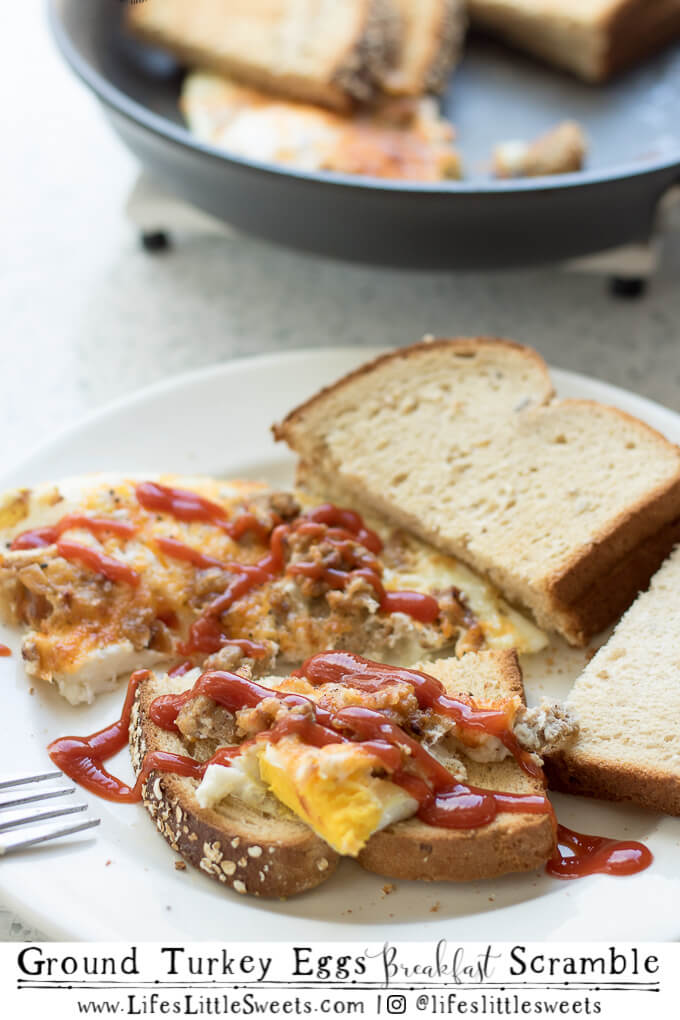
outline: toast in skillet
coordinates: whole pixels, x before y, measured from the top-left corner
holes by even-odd
[[[573,73],[587,81],[601,82],[680,36],[680,0],[469,0],[470,16],[474,24],[499,36],[512,44]]]
[[[185,659],[191,665],[230,669],[249,661],[297,663],[318,651],[339,647],[405,664],[444,648],[515,647],[527,652],[543,647],[546,637],[528,620],[502,601],[493,587],[458,562],[378,519],[367,529],[359,516],[346,508],[328,506],[325,497],[304,504],[295,493],[274,491],[259,482],[176,476],[134,477],[108,474],[80,477],[10,492],[0,498],[0,612],[11,623],[25,629],[22,650],[28,676],[53,684],[70,703],[89,702],[129,670]]]
[[[388,0],[349,0],[339,3],[317,0],[295,4],[282,0],[204,0],[149,0],[130,6],[127,14],[129,28],[139,39],[171,51],[182,63],[215,71],[277,94],[341,110],[349,110],[355,101],[368,101],[376,94],[379,78],[391,61],[398,41],[399,25],[398,16]]]

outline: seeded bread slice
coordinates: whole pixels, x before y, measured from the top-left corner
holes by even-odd
[[[143,790],[143,803],[171,848],[188,862],[239,893],[248,893],[264,897],[285,897],[311,889],[328,879],[335,869],[339,856],[305,824],[286,813],[279,817],[260,812],[231,797],[215,808],[202,808],[195,797],[198,781],[170,773],[153,772],[149,777]],[[150,703],[161,694],[180,692],[192,684],[188,679],[153,676],[139,686],[130,725],[130,746],[133,765],[138,773],[147,750],[161,750],[186,755],[187,748],[178,735],[158,728],[148,716]]]
[[[539,868],[551,855],[556,844],[552,814],[501,813],[488,825],[473,830],[453,830],[430,826],[415,818],[400,822],[375,834],[359,856],[359,862],[367,870],[390,877],[421,880],[470,881]],[[450,693],[467,692],[481,701],[518,696],[524,701],[524,691],[521,672],[516,655],[511,651],[485,651],[478,653],[469,653],[460,659],[448,659],[416,666],[439,679]],[[466,758],[467,782],[480,788],[520,794],[542,794],[541,782],[525,774],[513,759],[487,764],[476,763]]]
[[[420,96],[427,92],[440,92],[446,86],[450,73],[460,56],[467,25],[467,14],[464,0],[393,0],[402,24],[401,41],[396,62],[384,75],[382,83],[385,91],[395,95]]]
[[[215,809],[202,809],[196,798],[197,781],[171,774],[153,772],[144,787],[143,803],[172,849],[208,875],[239,892],[266,897],[288,896],[314,888],[331,876],[339,856],[307,826],[282,810],[281,815],[259,812],[235,798],[227,798]],[[434,828],[413,819],[373,835],[358,859],[362,866],[381,875],[424,880],[464,881],[537,868],[554,850],[554,829],[551,814],[501,814],[489,825],[466,831]],[[521,672],[514,651],[486,651],[419,667],[440,679],[452,694],[464,691],[480,699],[524,698]],[[182,691],[192,684],[186,677],[152,677],[140,685],[131,720],[130,739],[132,762],[138,773],[146,751],[163,750],[187,755],[187,748],[178,735],[158,729],[149,718],[149,705],[160,694]],[[542,793],[541,784],[529,777],[511,760],[482,765],[466,759],[469,782],[482,788],[521,793]]]
[[[342,110],[350,109],[354,101],[369,101],[377,90],[379,76],[386,70],[397,46],[400,28],[398,17],[389,0],[347,0],[341,4],[330,0],[310,0],[295,4],[280,0],[147,0],[129,6],[127,14],[128,27],[138,38],[169,50],[186,64],[210,69],[272,92]]]
[[[640,595],[618,625],[609,641],[601,648],[575,683],[567,703],[579,717],[581,731],[571,747],[552,756],[546,764],[552,786],[558,789],[613,800],[625,800],[674,815],[680,815],[680,551],[679,547],[656,574],[648,591]]]
[[[469,0],[469,9],[473,23],[498,35],[515,45],[576,74],[586,80],[597,82],[634,63],[680,35],[680,0]]]
[[[487,575],[509,600],[530,608],[541,626],[560,632],[577,646],[618,617],[666,556],[680,530],[680,450],[648,426],[617,409],[582,400],[555,400],[546,366],[534,350],[491,338],[427,341],[384,356],[345,377],[291,413],[273,432],[291,446],[332,495],[357,500]],[[606,586],[615,577],[616,592]]]

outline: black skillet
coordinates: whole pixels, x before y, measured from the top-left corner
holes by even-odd
[[[443,100],[443,110],[456,125],[467,172],[466,181],[431,184],[407,184],[291,170],[234,157],[196,141],[183,126],[176,106],[182,70],[166,55],[134,43],[122,31],[124,4],[118,0],[50,0],[50,23],[63,56],[99,99],[119,137],[166,186],[188,201],[244,231],[287,245],[341,258],[417,268],[488,269],[560,260],[647,239],[652,232],[659,199],[680,179],[680,46],[666,51],[606,87],[590,87],[485,40],[472,40]],[[486,170],[493,145],[501,139],[532,136],[566,117],[578,119],[589,133],[591,148],[586,171],[578,174],[507,182],[492,181]]]

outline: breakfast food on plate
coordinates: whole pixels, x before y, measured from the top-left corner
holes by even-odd
[[[382,77],[382,85],[386,92],[398,95],[420,96],[428,92],[439,92],[444,89],[450,74],[460,55],[467,25],[467,14],[464,0],[393,0],[401,20],[400,42],[396,58]]]
[[[469,11],[473,24],[493,32],[514,45],[574,73],[587,81],[599,82],[639,60],[680,35],[680,0],[469,0]]]
[[[389,0],[345,0],[335,3],[312,0],[301,5],[282,0],[174,0],[147,0],[142,4],[130,5],[127,15],[129,27],[138,38],[171,51],[183,62],[237,77],[244,82],[286,96],[344,111],[350,108],[356,100],[367,101],[377,92],[379,80],[392,58],[398,41],[399,19]]]
[[[377,522],[381,535],[366,527],[357,513],[325,503],[301,506],[294,494],[274,491],[259,483],[170,476],[137,478],[96,475],[8,493],[0,502],[0,609],[5,618],[28,629],[22,645],[28,675],[54,684],[71,703],[88,702],[126,671],[180,658],[191,665],[231,669],[244,663],[270,666],[276,660],[296,664],[317,651],[339,647],[407,664],[429,652],[455,646],[459,652],[487,645],[533,651],[545,645],[543,633],[504,602],[490,585],[460,564],[394,527]]]
[[[198,71],[187,75],[183,84],[180,105],[191,131],[201,140],[237,156],[284,164],[307,170],[323,170],[396,179],[435,180],[461,177],[459,156],[453,146],[454,128],[439,116],[436,105],[431,98],[386,100],[371,109],[346,115],[305,103],[288,101],[208,72]]]
[[[211,876],[242,893],[282,897],[314,887],[330,877],[341,854],[356,857],[363,866],[382,875],[424,880],[468,880],[537,868],[555,849],[555,827],[540,778],[540,755],[571,740],[577,728],[571,715],[546,703],[534,710],[524,708],[522,680],[515,653],[488,651],[418,667],[418,671],[394,669],[341,651],[312,657],[292,677],[253,677],[253,671],[148,678],[139,684],[130,730],[133,763],[142,777],[143,801],[173,849]],[[181,776],[149,769],[149,755],[159,751],[195,761]]]
[[[680,450],[650,427],[616,409],[585,400],[556,400],[547,368],[537,353],[512,342],[481,338],[430,341],[390,353],[354,371],[289,414],[274,430],[298,455],[330,498],[354,501],[415,534],[487,576],[509,601],[530,608],[541,626],[560,632],[572,644],[581,645],[620,616],[680,538]]]
[[[549,774],[554,787],[567,791],[608,799],[632,801],[642,806],[680,816],[680,652],[679,594],[680,590],[680,551],[679,547],[655,575],[648,591],[640,595],[616,628],[613,635],[589,663],[570,694],[569,703],[578,714],[582,731],[573,746],[556,754],[549,764]]]
[[[680,550],[668,562],[579,680],[568,704],[526,706],[518,655],[543,649],[547,638],[505,599],[517,600],[576,644],[612,619],[669,550],[680,528],[680,451],[651,429],[619,411],[587,401],[556,400],[546,366],[536,352],[505,340],[433,340],[383,356],[322,391],[274,429],[301,455],[295,492],[275,491],[263,483],[202,477],[93,475],[16,490],[0,498],[0,611],[25,631],[23,651],[28,675],[53,683],[72,704],[90,700],[119,674],[132,671],[120,719],[90,735],[57,737],[47,748],[54,764],[88,790],[112,801],[144,804],[174,852],[235,892],[270,897],[298,894],[326,882],[343,856],[382,876],[429,881],[467,881],[546,867],[549,874],[568,879],[598,872],[632,874],[651,864],[644,846],[574,833],[558,824],[544,790],[543,759],[562,788],[634,800],[680,814],[680,754],[675,732],[659,735],[658,719],[677,716],[680,702],[670,679],[677,670],[667,612],[680,576]],[[105,763],[128,743],[137,778],[132,786],[108,771]]]
[[[575,172],[582,169],[587,151],[587,141],[583,130],[579,124],[573,121],[566,121],[532,141],[512,140],[500,143],[494,150],[493,165],[495,175],[502,178],[543,176]]]

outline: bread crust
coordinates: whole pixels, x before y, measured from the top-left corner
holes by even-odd
[[[643,541],[655,535],[661,528],[680,517],[680,448],[652,427],[619,408],[600,404],[593,400],[566,398],[559,401],[560,407],[590,407],[598,410],[603,408],[620,418],[623,423],[634,426],[679,457],[675,481],[658,486],[644,497],[610,520],[609,524],[584,550],[548,579],[548,591],[553,599],[568,606],[580,601],[586,591],[606,572],[619,563]],[[644,578],[645,585],[651,575]]]
[[[507,874],[534,870],[542,866],[553,852],[555,845],[553,824],[549,815],[502,815],[481,830],[447,830],[427,825],[417,819],[411,819],[375,834],[359,856],[359,862],[366,870],[388,877],[410,880],[466,882],[497,877]]]
[[[260,897],[284,897],[310,890],[327,880],[335,870],[340,856],[301,822],[287,820],[283,827],[275,820],[260,832],[254,829],[251,817],[234,812],[228,818],[214,810],[201,807],[195,797],[198,781],[172,774],[153,771],[144,786],[142,802],[173,851],[212,878],[242,894],[247,892]],[[156,677],[140,683],[132,713],[130,729],[130,748],[133,765],[138,775],[147,750],[164,750],[186,755],[186,748],[176,735],[159,729],[148,717],[149,705],[163,690]]]
[[[653,8],[643,0],[622,0],[613,6],[608,17],[602,27],[609,35],[609,45],[599,68],[594,70],[591,81],[600,82],[627,68],[666,45],[680,34],[680,3],[676,0],[658,1]],[[646,17],[641,23],[640,14],[644,9]]]
[[[601,82],[665,45],[680,33],[680,6],[676,0],[658,0],[653,4],[643,0],[609,0],[593,12],[591,3],[589,24],[566,0],[538,3],[533,8],[527,4],[506,5],[499,9],[487,0],[471,0],[471,13],[473,22],[505,39],[517,48],[530,52],[546,62],[563,68],[592,83]]]
[[[573,646],[584,646],[594,637],[622,615],[666,559],[680,540],[680,517],[662,527],[658,532],[643,540],[590,586],[576,605],[564,605],[561,610],[561,629]]]
[[[680,816],[680,742],[677,725],[680,704],[677,607],[678,582],[680,578],[680,550],[678,546],[617,626],[610,638],[597,652],[575,683],[567,703],[580,718],[580,732],[572,744],[551,755],[545,765],[552,788],[604,799],[625,801]]]
[[[676,778],[651,767],[646,768],[619,763],[614,765],[595,756],[580,752],[577,761],[559,753],[552,755],[545,761],[545,769],[551,789],[567,793],[614,801],[627,801],[649,809],[672,815],[680,815],[680,784]]]
[[[437,349],[450,349],[454,355],[463,357],[467,354],[486,349],[491,345],[500,345],[504,348],[524,355],[530,358],[544,375],[546,392],[545,397],[546,401],[555,395],[546,362],[536,350],[509,339],[488,336],[447,338],[426,336],[414,344],[388,351],[361,365],[335,382],[324,387],[306,401],[293,410],[279,423],[272,426],[272,432],[276,441],[286,441],[294,449],[291,441],[291,429],[300,424],[307,412],[330,395],[338,392],[350,385],[356,380],[372,372],[377,368],[392,361],[409,360]]]
[[[398,3],[400,20],[409,19],[409,15],[414,16],[419,20],[415,31],[422,31],[427,24],[427,43],[416,66],[407,74],[404,67],[403,51],[392,67],[388,68],[381,82],[384,91],[391,95],[421,96],[426,92],[442,92],[447,85],[450,74],[460,55],[468,21],[467,14],[463,0],[439,0],[426,12],[419,10],[419,0],[409,0],[409,3]],[[402,41],[402,46],[407,46],[407,41]],[[407,10],[410,3],[413,12]],[[405,31],[402,24],[402,36]]]

